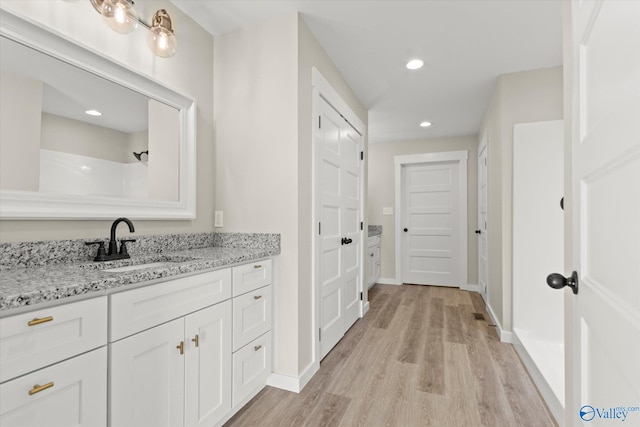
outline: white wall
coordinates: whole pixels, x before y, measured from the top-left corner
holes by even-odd
[[[179,147],[176,143],[180,137],[179,112],[174,108],[154,100],[149,100],[148,107],[149,122],[148,135],[148,148],[149,154],[148,169],[149,199],[163,201],[179,201]]]
[[[40,139],[40,145],[42,149],[72,154],[123,163],[129,163],[136,160],[128,149],[129,145],[128,134],[120,131],[64,117],[43,112]]]
[[[369,145],[369,189],[367,211],[369,223],[383,225],[383,232],[381,236],[381,278],[388,280],[396,278],[395,265],[395,215],[382,215],[383,207],[394,207],[395,198],[394,156],[400,155],[468,150],[467,177],[467,249],[468,271],[467,284],[478,284],[478,251],[477,238],[474,232],[477,226],[477,135],[456,137],[427,139],[416,141],[378,143]]]
[[[0,138],[0,188],[5,189],[28,191],[34,191],[38,190],[39,170],[40,135],[43,87],[42,82],[31,78],[10,73],[3,73],[0,77]]]
[[[23,0],[19,1],[3,1],[0,7],[21,15],[70,39],[181,92],[191,96],[197,100],[197,218],[192,221],[136,221],[136,235],[213,231],[213,220],[216,172],[212,166],[215,161],[213,141],[213,37],[167,0],[153,0],[136,2],[136,8],[141,18],[148,22],[157,9],[164,8],[171,14],[176,35],[179,41],[179,50],[174,57],[165,59],[154,56],[149,50],[146,39],[148,33],[142,27],[130,35],[121,35],[111,30],[88,1],[77,2]],[[0,242],[8,242],[96,237],[107,235],[111,221],[31,221],[1,221],[0,226]]]
[[[489,305],[495,316],[500,328],[504,331],[512,331],[512,193],[513,171],[513,124],[563,119],[563,104],[562,67],[549,68],[508,74],[500,76],[490,104],[485,115],[478,138],[478,143],[486,134],[488,151],[488,250],[489,254],[488,283]]]

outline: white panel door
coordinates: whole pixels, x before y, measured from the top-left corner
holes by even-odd
[[[361,222],[362,218],[360,213],[361,199],[360,173],[361,167],[361,137],[344,119],[341,130],[341,145],[343,210],[342,227],[343,235],[349,242],[343,246],[342,260],[343,264],[345,331],[357,320],[360,314],[360,293],[362,249],[361,232]]]
[[[459,166],[457,161],[422,164],[411,164],[403,167],[403,243],[402,278],[404,283],[427,285],[460,286],[459,269],[459,196],[460,192],[459,173]]]
[[[485,140],[481,146],[478,158],[478,225],[476,231],[478,238],[478,292],[483,296],[484,301],[488,303],[488,295],[487,291],[488,281],[488,256],[487,223],[488,219],[487,210],[488,191],[487,180],[487,145]]]
[[[319,224],[320,252],[319,256],[321,313],[320,341],[322,358],[330,351],[359,316],[360,308],[361,272],[360,207],[361,136],[346,122],[344,118],[322,98],[319,103],[319,116],[317,140],[319,205]]]
[[[572,84],[573,226],[573,267],[579,274],[579,294],[568,299],[568,309],[573,309],[572,337],[573,341],[573,359],[569,361],[573,372],[572,390],[567,402],[566,425],[608,425],[613,424],[640,425],[640,410],[628,411],[628,407],[640,407],[640,263],[640,1],[598,1],[571,2],[572,38],[571,42],[573,67]]]
[[[183,342],[184,332],[184,319],[180,318],[108,345],[110,349],[110,427],[152,426],[157,427],[177,427],[184,425],[184,356],[176,346]]]
[[[231,410],[232,347],[232,301],[227,301],[188,315],[185,319],[185,421],[186,427],[197,426],[213,426],[219,421]]]

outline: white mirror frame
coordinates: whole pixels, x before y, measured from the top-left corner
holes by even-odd
[[[0,35],[8,38],[57,58],[111,81],[115,82],[175,108],[179,110],[180,125],[179,172],[179,198],[178,202],[140,200],[94,196],[62,195],[24,191],[0,190],[0,219],[30,219],[34,220],[57,219],[78,219],[101,220],[124,216],[133,219],[174,219],[179,220],[195,218],[196,206],[196,104],[194,99],[179,93],[152,79],[85,48],[44,28],[23,19],[5,10],[0,9]]]

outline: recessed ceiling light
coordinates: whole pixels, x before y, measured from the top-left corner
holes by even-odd
[[[103,114],[99,111],[95,110],[91,109],[93,110],[87,110],[84,112],[88,115],[95,116],[100,116]]]
[[[422,60],[418,59],[414,59],[407,62],[406,67],[411,70],[416,70],[421,68],[424,64],[424,63]]]
[[[428,121],[424,121],[420,123],[420,127],[429,127],[433,124],[432,123]]]

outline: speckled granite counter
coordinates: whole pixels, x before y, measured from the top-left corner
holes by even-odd
[[[369,225],[368,228],[368,237],[376,236],[377,235],[381,235],[382,231],[382,225]]]
[[[266,235],[212,233],[203,238],[191,239],[193,245],[201,247],[188,248],[188,243],[156,247],[161,249],[155,252],[144,252],[137,255],[131,252],[131,259],[96,263],[83,257],[76,263],[49,262],[40,260],[37,254],[49,254],[43,248],[50,242],[0,244],[0,255],[2,255],[2,270],[0,274],[0,314],[5,315],[18,308],[59,300],[70,297],[91,294],[97,296],[130,285],[233,265],[280,254],[280,236],[276,234]],[[160,266],[124,272],[109,272],[104,269],[150,263],[162,262]],[[75,253],[73,249],[85,244],[83,239],[76,241],[63,241],[69,252]],[[164,236],[154,236],[146,239],[156,241],[164,239],[166,244],[176,238]],[[14,255],[9,259],[6,255],[10,253]]]

